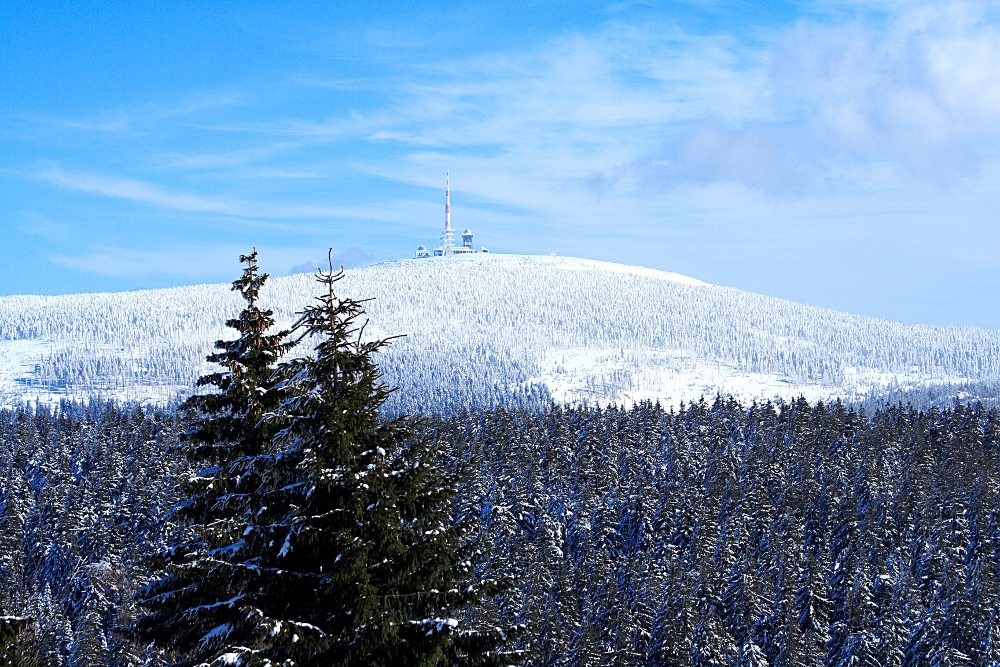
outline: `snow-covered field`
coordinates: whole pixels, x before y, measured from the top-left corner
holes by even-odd
[[[650,398],[671,405],[720,392],[751,400],[804,395],[809,399],[856,398],[871,391],[1000,378],[1000,331],[908,325],[816,308],[713,285],[668,272],[575,258],[480,254],[457,257],[399,261],[349,270],[340,284],[343,295],[375,299],[365,305],[378,335],[406,334],[379,356],[388,383],[401,387],[392,400],[403,409],[419,411],[489,405],[525,398],[627,403]],[[243,305],[227,285],[202,285],[161,290],[51,297],[22,296],[0,297],[0,403],[96,396],[162,403],[191,388],[215,339],[232,336],[224,325]],[[286,326],[317,292],[313,276],[305,274],[272,279],[261,296]]]

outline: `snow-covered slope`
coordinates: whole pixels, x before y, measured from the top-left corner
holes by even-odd
[[[340,284],[343,295],[375,299],[366,305],[374,330],[379,335],[405,334],[379,357],[388,382],[400,386],[394,400],[399,408],[424,411],[553,398],[560,401],[629,402],[648,398],[671,404],[722,391],[745,399],[804,394],[807,398],[856,397],[879,388],[900,388],[1000,378],[1000,330],[908,325],[816,308],[714,285],[666,272],[574,258],[476,254],[471,256],[400,261],[349,270]],[[223,323],[243,306],[228,285],[204,285],[163,290],[47,297],[25,296],[0,297],[0,403],[89,395],[160,402],[188,389],[206,368],[204,358],[215,339],[232,336]],[[271,279],[262,297],[286,325],[317,292],[313,276],[305,274]]]

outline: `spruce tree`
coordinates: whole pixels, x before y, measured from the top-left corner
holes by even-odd
[[[32,646],[25,639],[25,635],[30,635],[30,630],[34,624],[34,619],[23,617],[0,614],[0,666],[23,667],[37,664],[35,653]]]
[[[334,285],[344,273],[331,270],[317,272],[323,291],[314,304],[304,309],[292,332],[315,347],[313,352],[281,365],[283,403],[270,420],[279,427],[272,452],[260,461],[269,468],[258,491],[267,500],[244,533],[248,552],[254,553],[260,584],[246,613],[257,625],[257,639],[225,656],[231,665],[417,665],[496,664],[499,630],[470,628],[466,613],[491,587],[473,577],[475,561],[467,527],[453,522],[450,507],[457,481],[443,472],[434,442],[418,435],[412,417],[387,418],[379,410],[390,394],[372,357],[388,340],[366,338],[363,303],[334,295]]]
[[[175,509],[175,517],[186,529],[187,538],[172,546],[163,557],[163,575],[140,592],[140,600],[148,612],[137,624],[138,635],[169,651],[178,665],[198,664],[212,659],[231,645],[244,643],[249,633],[242,601],[256,577],[252,565],[248,565],[241,534],[250,514],[255,512],[256,487],[259,481],[254,466],[258,456],[271,449],[272,431],[262,418],[277,405],[273,387],[275,367],[280,356],[289,349],[285,331],[274,333],[273,311],[261,309],[258,296],[269,275],[258,272],[257,251],[239,258],[245,266],[242,276],[231,284],[247,303],[238,317],[226,323],[239,334],[236,339],[216,341],[216,351],[206,358],[220,368],[200,378],[197,384],[214,388],[215,392],[193,395],[181,407],[193,418],[193,427],[182,436],[182,449],[197,470],[185,484],[186,499]]]

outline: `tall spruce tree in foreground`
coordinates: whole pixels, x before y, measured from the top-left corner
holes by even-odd
[[[242,276],[231,285],[247,302],[239,317],[226,323],[240,335],[234,340],[219,340],[207,359],[221,368],[199,379],[198,385],[215,387],[216,392],[191,396],[181,408],[193,416],[193,428],[182,436],[184,453],[199,470],[186,482],[187,499],[175,509],[176,518],[188,527],[188,537],[164,554],[165,573],[139,594],[149,613],[138,622],[139,635],[168,650],[178,666],[209,662],[232,646],[248,642],[255,628],[247,622],[244,600],[256,586],[257,574],[243,547],[242,532],[256,510],[259,457],[270,450],[273,433],[263,417],[278,405],[273,386],[276,361],[290,347],[284,340],[288,332],[272,332],[275,323],[271,311],[259,307],[259,294],[269,275],[258,273],[256,250],[239,258],[245,266]]]
[[[494,647],[502,638],[499,629],[470,628],[464,613],[492,588],[490,583],[476,582],[468,528],[454,523],[448,509],[457,483],[442,472],[433,442],[416,436],[412,418],[385,418],[379,411],[391,390],[384,386],[372,356],[388,341],[365,339],[363,303],[335,296],[334,285],[344,272],[329,271],[317,272],[323,291],[314,304],[306,308],[292,331],[316,349],[280,366],[282,405],[270,418],[279,427],[271,454],[261,459],[270,466],[257,492],[266,500],[245,533],[245,550],[253,555],[262,583],[247,614],[257,625],[257,640],[224,656],[230,665],[417,665],[500,664]]]

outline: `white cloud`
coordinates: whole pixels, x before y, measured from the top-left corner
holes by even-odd
[[[177,211],[232,216],[252,220],[359,220],[392,222],[405,231],[437,223],[438,200],[395,192],[382,199],[384,180],[439,190],[444,169],[452,169],[457,210],[504,224],[503,238],[527,226],[599,232],[627,223],[636,234],[658,230],[664,219],[729,219],[734,202],[718,196],[723,191],[742,203],[746,191],[772,198],[759,214],[767,215],[792,201],[810,201],[817,209],[796,205],[803,219],[820,216],[832,200],[849,192],[854,201],[906,202],[921,189],[965,187],[1000,154],[1000,32],[978,4],[889,1],[869,6],[849,0],[817,2],[810,19],[740,34],[691,34],[669,20],[630,24],[624,11],[594,32],[569,33],[516,49],[400,66],[378,79],[285,77],[283,86],[297,86],[311,102],[329,95],[330,106],[308,104],[264,114],[200,116],[190,128],[202,143],[225,131],[227,151],[193,149],[168,153],[158,168],[201,172],[186,181],[207,192],[207,179],[318,180],[328,164],[331,200],[343,200],[335,178],[347,174],[351,189],[365,178],[377,177],[368,202],[353,188],[348,206],[312,201],[276,188],[252,192],[253,200],[117,177],[57,169],[43,170],[37,177],[58,187]],[[356,109],[341,97],[359,89],[365,92]]]
[[[254,224],[261,220],[340,219],[378,221],[396,221],[406,212],[425,207],[427,203],[422,201],[391,200],[379,203],[349,206],[301,203],[260,202],[224,197],[208,197],[188,192],[167,188],[148,182],[108,175],[71,171],[53,167],[36,172],[37,179],[66,190],[128,201],[152,207],[193,214],[211,214],[245,219]]]
[[[57,168],[48,168],[36,172],[36,178],[64,189],[131,201],[167,209],[191,212],[217,214],[236,216],[244,212],[246,206],[219,198],[212,198],[171,190],[138,180],[104,175],[67,171]]]
[[[115,278],[167,278],[188,281],[226,280],[229,276],[238,274],[238,257],[250,249],[245,246],[217,244],[179,245],[151,250],[110,246],[94,246],[76,254],[53,253],[48,255],[49,261],[56,265],[88,273]],[[289,247],[258,245],[262,269],[276,275],[282,275],[288,266],[300,261],[302,257],[315,252],[316,248]]]
[[[774,53],[771,82],[778,103],[786,102],[800,114],[803,128],[820,152],[818,158],[840,162],[886,160],[895,165],[902,180],[914,176],[932,182],[975,171],[1000,148],[1000,73],[1000,29],[986,20],[977,5],[958,3],[912,3],[881,22],[861,22],[832,26],[804,20],[778,40]]]
[[[115,109],[99,113],[90,117],[62,117],[34,114],[21,114],[15,117],[27,125],[21,130],[49,134],[54,131],[82,132],[87,134],[133,136],[148,130],[152,127],[181,118],[216,112],[245,101],[245,96],[232,91],[216,91],[190,94],[168,103],[150,103],[131,110]]]
[[[434,67],[434,77],[401,86],[389,111],[370,138],[410,146],[413,161],[430,146],[454,162],[469,161],[469,155],[488,157],[492,186],[475,195],[500,202],[515,202],[538,211],[566,210],[565,191],[590,182],[597,196],[608,197],[714,181],[734,181],[782,195],[831,188],[869,188],[873,172],[897,186],[912,179],[933,185],[975,172],[1000,149],[1000,32],[972,3],[884,3],[883,14],[841,13],[835,23],[807,19],[758,37],[753,43],[726,35],[694,36],[662,24],[638,26],[615,22],[596,33],[565,36],[525,51],[496,53]]]

